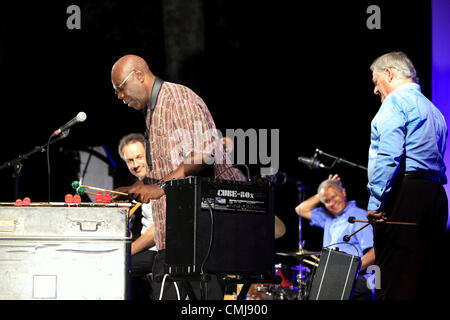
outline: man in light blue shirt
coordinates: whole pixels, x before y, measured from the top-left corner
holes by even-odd
[[[296,207],[295,211],[304,218],[311,221],[311,225],[320,227],[324,229],[323,242],[323,248],[337,248],[342,251],[352,255],[358,255],[361,259],[360,275],[358,278],[353,295],[353,299],[372,299],[372,293],[367,283],[367,279],[371,276],[365,273],[367,267],[373,264],[375,259],[373,244],[373,231],[371,226],[366,227],[352,236],[348,242],[344,241],[343,237],[353,233],[363,226],[359,223],[350,223],[348,218],[353,217],[357,220],[365,220],[366,215],[366,211],[357,207],[355,201],[347,201],[345,187],[344,189],[338,175],[330,175],[328,179],[323,181],[319,186],[317,194],[304,201]],[[322,202],[323,206],[319,206]]]
[[[425,263],[426,259],[433,258],[432,251],[442,243],[448,214],[447,198],[442,185],[447,183],[446,168],[443,160],[447,136],[447,128],[445,120],[440,112],[421,92],[414,66],[403,52],[391,52],[380,57],[371,65],[374,93],[380,96],[382,104],[371,124],[371,143],[369,151],[368,174],[368,190],[370,195],[367,216],[374,226],[376,265],[381,269],[381,290],[377,290],[377,299],[413,299],[429,296],[431,282],[426,278],[427,267]],[[385,224],[387,220],[402,222],[415,222],[417,226],[404,226]]]

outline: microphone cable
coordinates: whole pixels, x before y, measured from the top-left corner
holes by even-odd
[[[70,129],[66,129],[66,130],[61,132],[60,134],[55,140],[51,141],[53,137],[55,137],[56,136],[52,134],[49,138],[46,146],[47,162],[47,166],[48,192],[48,203],[50,203],[51,199],[51,178],[50,159],[50,155],[49,151],[50,147],[50,144],[67,137],[69,133]]]
[[[50,147],[50,141],[52,138],[52,136],[50,136],[47,143],[47,151],[46,149],[47,155],[47,168],[48,190],[48,203],[50,203],[51,195],[51,180],[50,165],[50,161],[49,157],[50,157],[49,151]]]

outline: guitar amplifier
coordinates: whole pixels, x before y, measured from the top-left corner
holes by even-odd
[[[166,202],[166,272],[173,276],[197,275],[201,273],[219,273],[269,276],[273,274],[274,262],[274,242],[273,183],[267,181],[261,182],[245,182],[214,179],[199,177],[189,177],[181,179],[167,180],[165,188]]]
[[[318,269],[313,279],[308,300],[349,300],[351,297],[360,267],[360,259],[358,256],[354,256],[334,250],[326,249],[322,249]]]

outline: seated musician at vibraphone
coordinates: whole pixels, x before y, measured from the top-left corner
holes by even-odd
[[[145,203],[141,205],[142,219],[142,228],[140,232],[140,236],[131,243],[131,281],[132,299],[138,298],[138,288],[142,287],[142,282],[141,278],[151,273],[153,265],[154,258],[157,252],[154,237],[154,227],[152,213],[151,203]],[[145,137],[141,134],[133,133],[123,137],[120,141],[118,149],[119,155],[125,162],[129,170],[134,176],[140,180],[144,179],[147,173],[147,166],[145,152]],[[151,287],[149,283],[148,296],[152,300]]]
[[[304,201],[295,208],[296,213],[311,221],[311,225],[320,227],[324,229],[323,242],[323,247],[335,247],[338,245],[339,250],[352,255],[356,253],[356,247],[358,250],[358,254],[361,258],[361,264],[360,273],[356,283],[352,298],[354,300],[374,300],[374,293],[371,282],[370,275],[365,272],[368,267],[374,264],[375,258],[373,243],[373,231],[370,225],[351,237],[348,243],[344,242],[343,238],[347,235],[352,234],[358,227],[348,222],[349,217],[354,217],[363,220],[366,216],[366,211],[357,207],[355,201],[347,201],[345,188],[343,188],[340,178],[337,174],[331,175],[319,185],[317,194]],[[323,206],[319,206],[322,202]]]

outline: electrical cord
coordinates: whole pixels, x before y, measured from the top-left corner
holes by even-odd
[[[360,255],[359,249],[356,247],[357,246],[353,244],[348,242],[336,242],[338,243],[334,243],[329,245],[323,248],[330,248],[328,247],[340,244],[343,244],[350,245],[354,247],[357,253],[357,256],[361,256]]]
[[[180,294],[177,283],[176,282],[175,280],[174,283],[173,281],[177,294],[178,301],[179,300],[181,300],[180,295]]]
[[[65,131],[62,131],[58,137],[50,143],[53,137],[53,135],[50,136],[47,143],[46,147],[47,159],[47,166],[48,186],[48,201],[50,204],[51,198],[51,179],[50,164],[50,160],[49,158],[50,156],[49,152],[50,144],[59,140],[67,137],[69,133],[70,129],[66,129]]]
[[[50,136],[47,143],[47,169],[48,189],[48,201],[50,204],[51,198],[51,179],[50,166],[49,151],[50,145],[50,141],[52,137],[53,136]]]
[[[162,281],[160,292],[159,300],[162,300],[162,298],[164,290],[164,286],[166,278],[170,275],[169,274],[165,274]],[[177,294],[178,301],[179,300],[181,300],[179,290],[176,282],[174,280],[174,284]]]
[[[207,259],[209,258],[210,253],[212,246],[213,239],[214,223],[213,213],[212,208],[210,203],[208,203],[209,210],[210,214],[210,235],[208,249],[207,253],[204,258],[201,265],[200,270],[203,275],[204,271],[203,269]]]

